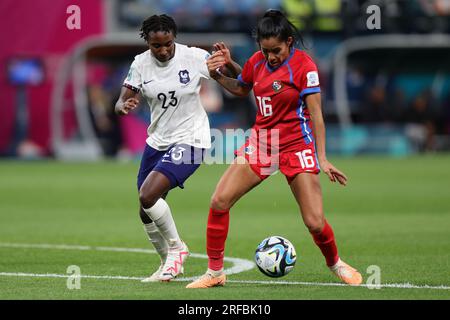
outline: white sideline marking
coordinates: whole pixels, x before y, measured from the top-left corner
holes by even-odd
[[[0,247],[7,248],[14,248],[37,249],[48,249],[71,250],[81,250],[86,251],[90,250],[95,251],[123,252],[125,252],[155,254],[156,252],[155,250],[136,248],[123,248],[113,247],[91,246],[69,245],[40,244],[31,244],[9,243],[0,243]],[[234,264],[229,268],[223,270],[228,275],[239,273],[253,269],[256,265],[251,261],[246,259],[227,257],[223,260]],[[194,253],[190,253],[190,257],[204,259],[208,259],[208,256],[204,254]],[[190,277],[189,280],[185,280],[190,282]]]
[[[255,284],[286,284],[284,285],[291,284],[302,285],[323,286],[335,286],[352,287],[348,285],[341,283],[321,283],[309,282],[287,281],[269,281],[237,280],[227,280],[227,282],[234,283],[234,282],[238,283]],[[450,290],[450,286],[446,286],[442,285],[438,286],[420,285],[415,285],[407,283],[403,284],[391,284],[380,284],[379,286],[382,288],[390,288],[413,289],[425,289],[446,290]],[[362,284],[357,286],[352,286],[355,287],[373,287],[373,285]]]
[[[126,248],[91,246],[67,245],[39,244],[0,243],[0,247],[9,248],[53,249],[68,250],[82,250],[105,251],[122,252],[145,253],[156,253],[155,250],[135,248]],[[275,285],[294,285],[317,286],[325,286],[334,287],[338,286],[347,287],[352,287],[342,283],[322,283],[310,282],[288,281],[230,280],[226,281],[229,283],[254,284]],[[233,263],[233,266],[224,270],[228,275],[235,274],[253,269],[255,265],[252,261],[244,259],[225,257],[224,260]],[[450,290],[450,286],[440,285],[441,286],[420,285],[416,285],[408,283],[400,284],[380,284],[380,288],[418,289],[445,290]],[[71,275],[63,274],[45,274],[4,272],[0,272],[0,276],[32,277],[55,278],[67,278]],[[117,276],[99,275],[85,275],[81,274],[80,278],[116,280],[128,280],[141,281],[144,277]],[[197,279],[198,277],[180,278],[173,281],[188,282]],[[197,258],[207,259],[207,255],[195,253],[191,253],[190,256]],[[363,284],[355,287],[370,287],[370,285]]]
[[[72,275],[64,274],[53,274],[49,273],[45,274],[23,273],[22,272],[16,273],[4,272],[0,272],[0,276],[7,276],[26,277],[30,277],[51,278],[67,278]],[[79,278],[101,279],[116,280],[142,280],[145,278],[140,277],[118,276],[104,276],[90,275],[86,275],[81,274]]]
[[[334,287],[338,286],[345,287],[352,287],[348,285],[340,283],[321,283],[309,282],[287,281],[269,281],[235,280],[227,280],[228,283],[253,284],[276,285],[293,285],[316,286],[323,286]],[[382,288],[417,289],[444,290],[449,290],[450,286],[444,286],[414,285],[406,283],[407,284],[380,284],[381,289]],[[23,273],[16,273],[0,272],[0,276],[32,277],[51,278],[67,278],[71,275],[63,274],[45,274]],[[141,277],[117,276],[84,275],[82,274],[80,278],[96,279],[119,280],[130,280],[139,281],[145,279]],[[173,280],[173,281],[184,282],[189,282],[198,277],[193,277],[191,278],[182,278]],[[369,285],[360,285],[355,287],[369,287]]]

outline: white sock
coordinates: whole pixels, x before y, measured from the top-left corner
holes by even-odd
[[[178,234],[176,226],[172,216],[170,208],[167,203],[164,199],[160,198],[152,207],[147,209],[143,208],[144,212],[146,212],[153,221],[157,227],[161,235],[164,237],[168,244],[169,249],[177,249],[182,247],[182,242]]]
[[[213,270],[208,268],[207,271],[207,273],[213,276],[213,277],[217,277],[221,275],[222,273],[223,275],[223,270],[224,270],[223,268],[219,270],[215,271],[217,270]]]
[[[167,241],[165,239],[161,234],[158,229],[155,223],[153,222],[148,224],[144,224],[144,229],[146,232],[150,241],[159,255],[160,257],[162,262],[164,263],[167,257],[168,247]]]
[[[328,267],[331,269],[329,270],[335,271],[342,263],[341,259],[339,258],[335,265]]]

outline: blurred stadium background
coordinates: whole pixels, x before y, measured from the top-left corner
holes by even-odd
[[[223,39],[231,48],[235,59],[242,65],[257,47],[251,33],[257,18],[268,8],[284,9],[302,32],[308,52],[313,56],[319,67],[323,92],[323,105],[327,126],[329,153],[341,155],[380,154],[404,157],[415,153],[448,151],[450,146],[450,3],[445,0],[376,1],[304,0],[182,0],[99,0],[61,1],[39,0],[34,2],[5,0],[0,3],[1,11],[9,13],[0,21],[4,44],[0,50],[0,62],[4,71],[0,81],[2,101],[2,115],[0,119],[0,155],[4,157],[94,160],[104,158],[134,159],[142,151],[149,115],[145,106],[130,117],[117,118],[113,112],[113,106],[118,96],[122,82],[135,55],[147,48],[137,34],[142,20],[155,13],[166,13],[174,17],[180,29],[179,42],[210,49],[213,42]],[[212,128],[250,128],[256,112],[252,98],[234,98],[211,81],[207,81],[202,92],[203,101],[209,115]],[[65,11],[73,3],[81,8],[81,30],[70,30],[65,26],[70,14]],[[374,4],[381,8],[381,29],[369,30],[366,24],[368,18],[367,7]]]

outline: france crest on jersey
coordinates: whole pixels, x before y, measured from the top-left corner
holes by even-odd
[[[180,83],[185,84],[189,83],[190,81],[189,72],[186,70],[181,70],[180,72],[179,70],[178,76],[179,74]]]

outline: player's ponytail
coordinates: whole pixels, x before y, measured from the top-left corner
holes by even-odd
[[[295,45],[299,39],[304,48],[305,46],[302,37],[298,30],[287,18],[281,11],[273,9],[269,9],[258,22],[254,35],[258,43],[263,39],[267,39],[273,37],[275,37],[282,41],[287,41],[290,36],[294,39],[292,46]]]

